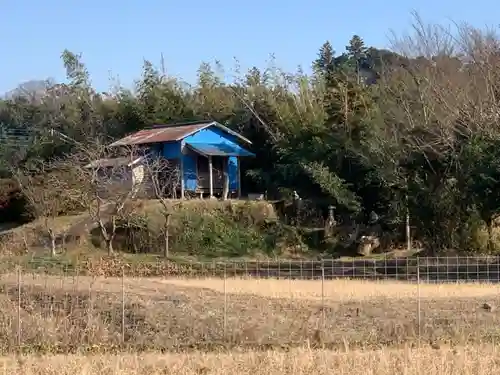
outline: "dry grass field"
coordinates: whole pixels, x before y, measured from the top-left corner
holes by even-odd
[[[4,358],[0,359],[0,374],[33,375],[172,375],[299,375],[323,375],[338,374],[361,375],[391,375],[395,374],[434,375],[489,375],[498,374],[500,370],[500,356],[494,346],[483,346],[455,349],[446,349],[436,350],[428,349],[414,350],[410,349],[392,350],[337,352],[325,350],[294,349],[288,352],[280,351],[234,351],[230,353],[149,354],[104,355],[90,356],[67,355],[34,357]]]
[[[495,352],[495,343],[500,341],[500,312],[493,307],[500,304],[500,286],[483,284],[414,285],[394,282],[368,282],[349,280],[319,281],[296,280],[190,279],[62,277],[23,274],[19,290],[16,275],[3,275],[0,279],[0,351],[11,356],[20,351],[25,354],[19,360],[3,359],[0,365],[7,373],[26,374],[261,374],[327,374],[333,369],[350,374],[364,373],[377,374],[401,373],[426,374],[480,374],[497,373],[500,369],[500,355]],[[488,303],[493,309],[483,309],[483,303]]]

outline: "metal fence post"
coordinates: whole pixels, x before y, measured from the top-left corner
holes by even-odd
[[[491,282],[490,277],[490,255],[488,255],[487,254],[485,263],[486,265],[486,282]]]
[[[324,262],[322,262],[322,266],[321,270],[322,272],[321,285],[321,295],[322,323],[321,322],[323,331],[325,328],[325,298],[324,287],[325,277]]]
[[[89,286],[89,305],[87,315],[87,323],[90,327],[92,323],[94,309],[93,290],[93,284],[94,284],[96,280],[96,276],[93,276]]]
[[[19,266],[17,272],[17,287],[18,295],[17,318],[18,322],[17,327],[17,344],[20,349],[21,345],[21,276],[22,270],[21,266]]]
[[[388,272],[387,255],[384,255],[384,280],[387,280],[388,278]]]
[[[224,313],[223,320],[223,329],[224,339],[228,338],[227,337],[227,274],[226,263],[224,263],[223,287],[224,300],[224,304],[223,315]]]
[[[126,343],[125,342],[125,281],[125,274],[124,267],[122,267],[122,271],[121,290],[121,297],[122,301],[121,312],[121,329],[122,327],[121,336],[122,344]]]
[[[495,261],[495,263],[497,268],[496,272],[496,276],[495,280],[496,282],[500,282],[500,256],[497,255]]]
[[[417,258],[417,316],[418,342],[418,347],[420,350],[421,342],[421,303],[420,272],[420,261],[418,256]]]

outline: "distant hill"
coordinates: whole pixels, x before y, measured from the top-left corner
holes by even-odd
[[[33,80],[27,81],[19,85],[14,89],[9,91],[3,95],[3,99],[11,99],[15,97],[25,97],[31,99],[36,100],[43,96],[46,92],[49,87],[53,85],[53,81],[49,79],[45,80]]]

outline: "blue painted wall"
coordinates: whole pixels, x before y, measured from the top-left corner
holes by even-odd
[[[161,154],[162,154],[162,144],[153,144],[148,147],[150,147],[150,151],[155,155],[153,156],[157,156]]]
[[[184,189],[188,191],[192,191],[196,190],[197,179],[196,160],[192,156],[188,155],[183,155],[181,149],[182,151],[183,142],[180,141],[176,142],[165,142],[161,144],[161,154],[164,158],[169,159],[182,159],[184,172],[182,177],[184,181]]]
[[[193,144],[200,143],[223,144],[227,144],[232,146],[238,150],[244,150],[244,148],[240,146],[238,137],[231,135],[216,127],[212,126],[187,137],[183,141],[183,145],[187,142]],[[228,158],[228,165],[227,165],[229,177],[229,187],[231,191],[238,191],[238,179],[239,159],[234,156]],[[185,185],[187,190],[188,183],[189,181],[190,186],[196,186],[196,181],[186,180]]]
[[[188,154],[183,154],[183,150],[186,142],[194,144],[199,143],[226,144],[230,145],[239,150],[245,149],[240,146],[238,137],[226,133],[222,130],[212,126],[187,137],[183,140],[178,142],[165,142],[159,145],[152,146],[153,149],[167,159],[178,159],[182,158],[184,172],[183,177],[185,191],[195,191],[197,187],[197,166],[196,155]],[[236,191],[238,188],[238,177],[239,159],[234,156],[228,158],[228,162],[229,186],[231,191]]]
[[[239,165],[239,158],[234,156],[230,156],[228,162],[229,186],[230,191],[237,191],[238,187],[238,170],[240,166]]]
[[[175,159],[180,158],[181,154],[181,142],[164,142],[166,143],[162,143],[162,156],[168,159]]]
[[[183,143],[190,143],[194,144],[199,143],[224,144],[227,144],[232,146],[239,150],[245,149],[238,144],[238,138],[232,135],[225,132],[217,127],[212,126],[202,130],[190,136],[186,137],[183,141]]]
[[[197,187],[197,180],[198,182],[197,173],[197,163],[195,155],[186,154],[182,155],[183,161],[183,165],[184,173],[183,177],[184,181],[184,189],[187,191],[195,191]]]

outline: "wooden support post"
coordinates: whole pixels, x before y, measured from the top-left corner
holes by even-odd
[[[229,166],[229,158],[225,158],[224,157],[222,166],[223,172],[223,189],[222,198],[224,201],[228,199],[229,191],[229,172],[228,174]]]
[[[241,161],[240,157],[237,157],[237,176],[237,181],[238,187],[237,185],[238,191],[238,195],[237,193],[238,199],[241,199]]]
[[[184,162],[183,158],[184,154],[181,153],[180,168],[180,175],[181,195],[181,199],[183,199],[185,198],[185,194],[184,175]]]
[[[210,198],[213,198],[213,170],[212,161],[212,157],[210,154],[208,157],[209,181],[209,194]]]

